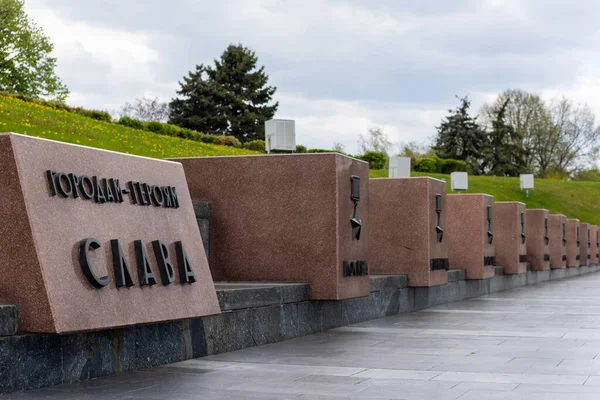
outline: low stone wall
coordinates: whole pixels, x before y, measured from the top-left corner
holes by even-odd
[[[548,271],[530,271],[521,275],[503,275],[503,268],[496,268],[496,276],[486,280],[465,280],[464,270],[450,270],[448,285],[428,288],[408,288],[406,276],[372,276],[370,296],[338,301],[310,301],[308,284],[234,283],[217,284],[217,293],[223,314],[213,316],[123,328],[67,335],[45,334],[20,334],[0,338],[0,392],[5,393],[21,390],[28,390],[115,374],[125,371],[146,368],[229,351],[276,342],[362,321],[413,311],[537,283],[571,277],[599,271],[600,265]],[[8,305],[0,307],[0,329],[2,334],[12,335],[16,330],[16,307]]]

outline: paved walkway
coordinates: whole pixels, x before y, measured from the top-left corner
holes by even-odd
[[[284,342],[112,377],[9,396],[5,398],[34,399],[48,398],[65,400],[89,398],[102,399],[298,399],[333,400],[342,398],[363,399],[453,399],[468,400],[509,399],[596,400],[600,398],[600,349],[600,273],[572,279],[541,284],[408,314],[358,324]]]

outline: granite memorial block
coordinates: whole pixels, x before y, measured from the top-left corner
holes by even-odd
[[[550,270],[551,255],[550,254],[550,230],[549,211],[544,209],[528,209],[526,212],[526,237],[527,261],[531,266],[534,271]],[[559,241],[551,243],[559,247],[563,244]]]
[[[385,275],[407,274],[409,286],[424,287],[442,285],[448,283],[448,241],[445,233],[447,213],[446,198],[446,183],[436,179],[421,177],[413,178],[369,179],[369,262],[370,274]]]
[[[567,219],[566,227],[567,241],[567,268],[575,267],[579,267],[581,262],[581,253],[580,246],[581,248],[582,239],[580,229],[580,221],[577,219]]]
[[[589,266],[591,263],[591,244],[592,240],[591,238],[590,223],[580,223],[580,266]]]
[[[590,228],[591,244],[591,248],[590,252],[591,256],[590,264],[596,264],[600,263],[600,233],[598,225],[591,225]]]
[[[177,163],[127,155],[4,132],[0,137],[0,246],[0,300],[18,305],[21,331],[59,333],[92,330],[218,314],[220,310],[195,218],[182,166]]]
[[[526,208],[524,203],[518,202],[494,202],[493,207],[494,222],[493,225],[496,265],[504,267],[504,274],[508,275],[513,274],[522,274],[527,272],[527,249]]]
[[[369,169],[367,163],[334,153],[222,157],[207,157],[178,159],[183,165],[192,199],[211,202],[210,249],[209,264],[215,281],[277,281],[310,283],[310,298],[321,300],[336,300],[370,295],[370,289],[368,256],[367,252],[368,236]]]
[[[559,269],[566,268],[567,264],[567,246],[568,242],[567,227],[567,219],[565,215],[559,214],[549,214],[550,258],[550,269]]]
[[[448,239],[448,254],[450,269],[466,269],[466,279],[485,279],[492,278],[495,274],[495,240],[493,231],[495,218],[493,214],[493,197],[485,194],[452,194],[447,196],[447,206],[448,210],[447,219],[448,226],[446,232]]]

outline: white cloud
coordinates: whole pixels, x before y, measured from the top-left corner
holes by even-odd
[[[596,95],[600,86],[599,30],[596,22],[600,14],[600,3],[593,0],[570,2],[555,0],[425,0],[414,2],[351,0],[233,0],[220,1],[172,0],[167,4],[156,0],[108,0],[92,2],[77,0],[27,0],[27,12],[41,24],[56,45],[60,74],[72,91],[70,101],[75,104],[114,111],[125,102],[144,95],[169,99],[174,96],[178,81],[196,64],[210,62],[219,56],[227,44],[240,42],[254,49],[278,90],[276,97],[280,102],[278,117],[297,119],[298,141],[310,147],[330,147],[335,142],[342,142],[350,153],[356,151],[358,136],[374,126],[382,127],[394,142],[414,140],[427,141],[449,109],[459,104],[454,96],[471,95],[474,114],[497,93],[509,88],[519,88],[540,93],[546,98],[565,95],[579,102],[587,102],[600,116],[600,102]]]

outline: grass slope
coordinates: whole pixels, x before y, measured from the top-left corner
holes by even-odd
[[[520,201],[526,203],[528,208],[542,208],[549,209],[551,213],[561,213],[570,218],[577,218],[584,222],[600,225],[600,182],[576,182],[557,180],[535,179],[535,189],[530,192],[530,198],[526,198],[525,193],[520,190],[519,177],[469,176],[469,189],[466,193],[486,193],[494,196],[496,201]],[[412,176],[429,176],[439,179],[445,179],[447,183],[447,190],[450,194],[450,175],[412,172]],[[387,177],[387,171],[381,170],[370,170],[371,177]]]
[[[164,136],[115,124],[107,123],[64,111],[56,110],[32,103],[9,97],[0,96],[0,132],[12,132],[92,147],[155,158],[161,158],[191,156],[211,156],[257,154],[256,152],[225,146],[203,143],[172,137]]]

